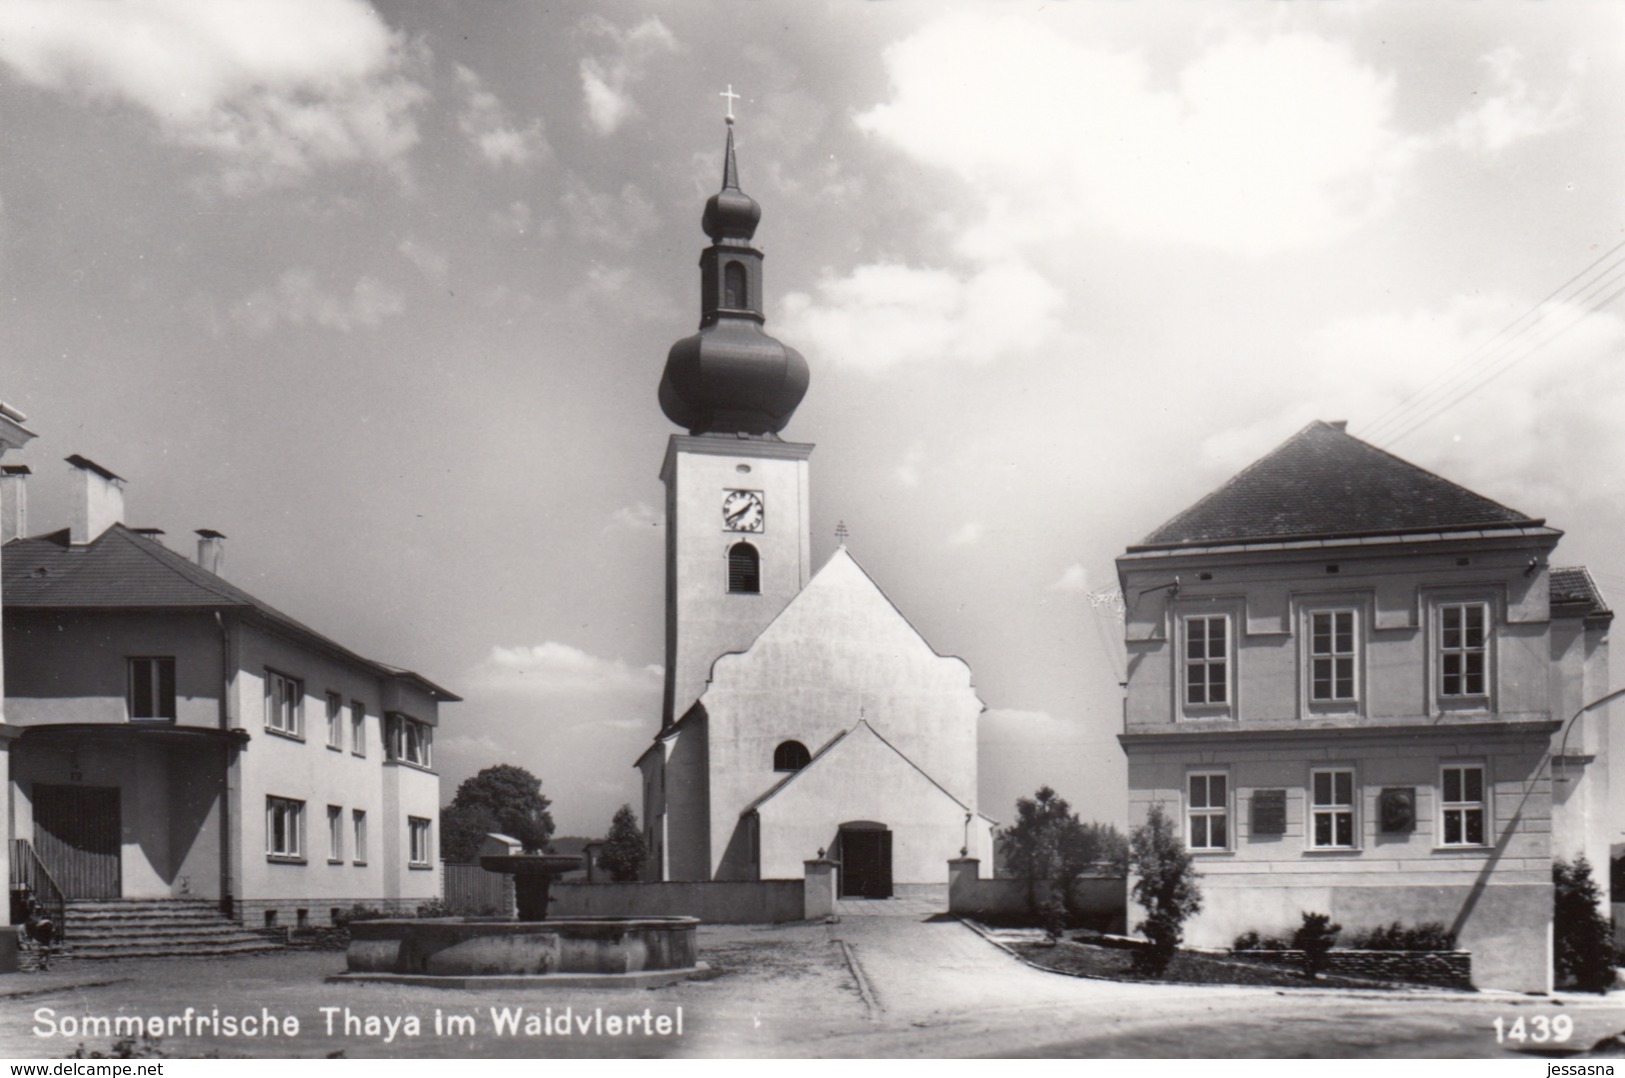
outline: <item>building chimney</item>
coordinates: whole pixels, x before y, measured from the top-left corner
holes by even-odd
[[[100,537],[109,527],[122,522],[124,508],[123,501],[123,478],[77,454],[66,458],[67,462],[79,471],[80,491],[73,508],[70,538],[72,545],[85,545]]]
[[[0,465],[0,545],[27,536],[26,478],[32,471],[27,465]]]
[[[161,546],[164,545],[162,537],[165,533],[164,529],[148,527],[146,528],[130,528],[131,531],[140,536]]]
[[[218,576],[223,576],[225,564],[224,546],[225,534],[212,529],[196,529],[198,537],[197,562],[200,567]]]

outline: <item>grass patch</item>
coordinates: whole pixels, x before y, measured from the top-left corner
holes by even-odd
[[[1376,988],[1372,982],[1326,975],[1311,981],[1292,969],[1240,963],[1185,951],[1179,951],[1161,977],[1145,977],[1133,969],[1133,949],[1072,940],[1061,940],[1051,947],[1035,942],[1007,941],[1007,945],[1024,960],[1043,968],[1071,975],[1113,980],[1212,985],[1303,988],[1308,987]]]

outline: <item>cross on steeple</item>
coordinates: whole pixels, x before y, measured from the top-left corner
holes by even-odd
[[[727,109],[725,119],[728,124],[734,123],[733,102],[743,97],[731,91],[733,90],[730,83],[727,90],[718,94],[727,99]]]
[[[839,521],[835,530],[835,535],[840,545],[844,546],[849,535],[849,531],[843,521]]]

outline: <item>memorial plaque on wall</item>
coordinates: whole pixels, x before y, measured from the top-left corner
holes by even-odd
[[[1416,796],[1414,786],[1405,788],[1386,788],[1382,790],[1379,799],[1379,820],[1382,833],[1409,833],[1414,829]]]
[[[1251,797],[1251,834],[1256,836],[1261,835],[1283,835],[1286,830],[1286,790],[1255,790]]]

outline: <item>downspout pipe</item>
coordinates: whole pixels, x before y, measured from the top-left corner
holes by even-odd
[[[231,775],[235,764],[236,744],[230,737],[231,723],[230,695],[232,678],[231,643],[230,631],[222,612],[216,609],[214,616],[221,638],[220,693],[218,707],[218,726],[224,737],[222,741],[220,804],[220,840],[219,859],[221,912],[228,917],[234,916],[233,839],[233,825],[231,811]]]

